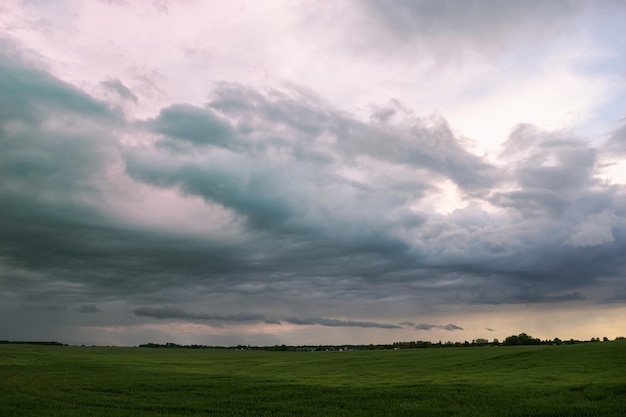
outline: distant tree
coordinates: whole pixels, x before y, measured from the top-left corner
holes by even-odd
[[[518,335],[513,335],[508,337],[504,340],[503,345],[537,345],[541,343],[540,339],[533,338],[525,333],[521,333]]]

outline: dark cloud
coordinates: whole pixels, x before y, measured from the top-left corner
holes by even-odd
[[[86,304],[79,306],[77,309],[78,312],[83,313],[96,313],[101,311],[96,305],[92,304]]]
[[[415,328],[418,330],[431,330],[438,327],[437,325],[429,324],[422,324],[424,323],[415,325]]]
[[[332,327],[358,327],[369,328],[392,329],[402,329],[402,327],[397,325],[382,323],[342,320],[330,318],[316,317],[299,318],[291,317],[284,320],[289,323],[299,325],[316,325]]]
[[[34,63],[23,56],[8,42],[0,39],[0,47],[3,58],[0,68],[0,90],[3,94],[0,98],[0,121],[4,124],[10,121],[21,122],[32,124],[40,124],[52,116],[60,117],[66,114],[71,114],[82,117],[109,117],[109,109],[106,104],[95,100],[80,90],[52,76],[45,71],[37,68]]]
[[[435,329],[440,329],[449,331],[460,330],[465,330],[461,327],[453,324],[442,325],[430,324],[421,323],[414,326],[416,330],[424,330],[429,331]]]
[[[441,327],[441,328],[445,330],[451,331],[456,330],[463,330],[463,328],[459,326],[452,324],[448,324]]]
[[[154,308],[150,307],[142,307],[134,310],[135,316],[150,317],[158,319],[172,319],[195,320],[208,320],[245,323],[248,322],[256,322],[263,321],[265,316],[261,314],[249,313],[242,313],[222,315],[217,314],[195,313],[189,313],[179,308],[173,307],[158,307]]]
[[[227,121],[222,119],[209,109],[204,109],[186,104],[175,104],[161,110],[158,117],[147,122],[148,129],[161,134],[171,139],[187,141],[196,145],[212,145],[226,148],[230,148],[234,146],[234,132],[230,125]],[[165,143],[169,146],[175,146],[175,143],[169,141]]]
[[[540,303],[607,300],[621,289],[626,262],[626,193],[623,186],[607,184],[596,177],[603,150],[565,132],[546,132],[525,124],[514,130],[497,165],[470,153],[444,119],[426,120],[409,115],[401,124],[383,110],[373,123],[364,123],[297,89],[261,92],[238,84],[219,84],[205,107],[182,104],[167,106],[154,119],[133,120],[9,52],[5,52],[0,63],[0,297],[31,306],[74,305],[83,313],[109,302],[120,302],[137,317],[224,322],[279,323],[266,317],[304,315],[283,321],[300,325],[394,329],[413,327],[423,330],[459,330],[456,325],[416,324],[341,320],[320,317],[320,311],[335,317],[370,316],[367,309],[374,304],[409,309],[413,306]],[[430,201],[445,179],[452,182],[466,206],[445,214],[434,210]],[[219,312],[242,307],[265,314],[199,314],[205,304]],[[175,215],[168,211],[177,204],[193,206],[201,214]],[[108,308],[99,315],[81,315],[81,320],[98,320],[111,312]],[[126,210],[133,207],[142,213],[133,218]],[[130,136],[141,139],[129,146],[124,139]]]
[[[66,307],[58,305],[39,305],[29,304],[25,304],[21,306],[27,310],[34,310],[43,311],[56,312],[65,311]]]

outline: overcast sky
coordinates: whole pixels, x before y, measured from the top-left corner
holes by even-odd
[[[156,1],[4,0],[0,6],[0,340],[54,340],[74,344],[194,343],[215,345],[256,344],[390,343],[396,341],[493,339],[524,332],[539,338],[626,337],[626,6],[622,1],[532,0],[378,0]]]

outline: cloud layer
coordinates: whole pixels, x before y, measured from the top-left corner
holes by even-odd
[[[603,306],[625,302],[626,196],[623,178],[607,176],[606,171],[618,166],[625,150],[623,122],[608,122],[604,138],[567,128],[549,129],[521,119],[511,126],[496,155],[476,152],[471,141],[442,115],[421,116],[396,97],[352,113],[302,85],[290,82],[261,86],[235,80],[213,80],[201,99],[190,93],[174,94],[170,78],[135,68],[134,79],[112,72],[89,83],[63,81],[62,71],[10,36],[0,39],[0,294],[5,305],[31,313],[46,310],[71,317],[72,326],[145,326],[175,322],[221,329],[231,326],[281,327],[282,331],[342,328],[352,330],[469,332],[488,325],[460,321],[463,309],[531,304]],[[508,50],[537,37],[550,38],[555,45],[562,41],[562,31],[578,19],[591,22],[598,13],[577,2],[531,2],[516,6],[477,2],[396,2],[358,1],[349,9],[352,22],[373,21],[372,32],[386,35],[360,52],[364,63],[392,44],[420,46],[422,53],[446,66],[449,58],[438,55],[439,45],[463,50],[464,61],[477,50],[481,60],[505,60]],[[144,19],[143,24],[178,13],[173,6]],[[360,51],[359,40],[344,40],[340,47]],[[315,15],[321,20],[335,14],[331,6]],[[321,23],[313,18],[301,27],[311,31]],[[202,52],[185,46],[189,58]],[[558,17],[556,26],[542,24]],[[401,64],[393,57],[392,70]],[[527,34],[538,25],[540,33]]]

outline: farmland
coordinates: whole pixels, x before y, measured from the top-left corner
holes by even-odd
[[[170,349],[12,345],[0,345],[0,416],[337,416],[626,416],[626,340],[562,346],[525,346],[333,352],[274,352],[209,349]]]

